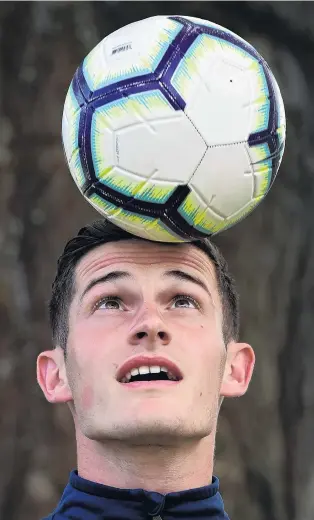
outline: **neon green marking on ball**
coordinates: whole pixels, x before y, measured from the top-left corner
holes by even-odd
[[[158,219],[154,219],[154,222],[147,227],[147,231],[149,232],[153,231],[154,240],[160,241],[171,242],[176,243],[185,241],[183,239],[176,235],[168,228]]]
[[[97,137],[101,137],[102,133],[105,128],[110,128],[110,127],[108,119],[108,111],[105,106],[97,109],[94,113],[92,121],[93,128],[93,132]]]
[[[104,59],[105,49],[103,40],[95,47],[85,59],[83,63],[83,71],[87,82],[92,91],[101,88],[118,81],[138,76],[152,72],[156,68],[166,51],[169,45],[182,28],[181,24],[167,18],[163,23],[162,27],[154,36],[154,40],[144,43],[145,52],[141,52],[137,47],[137,41],[133,42],[129,60],[125,59],[120,66],[116,63],[115,67],[109,67]],[[140,25],[138,30],[142,31]]]
[[[277,132],[279,139],[281,145],[284,142],[286,133],[286,126],[284,123],[277,128]],[[282,158],[284,152],[284,148],[283,147],[280,154]]]
[[[267,83],[264,71],[262,65],[255,59],[253,59],[251,65],[249,68],[253,73],[251,76],[252,86],[252,90],[256,95],[256,102],[260,101],[262,105],[263,104],[269,104],[268,96],[269,92]]]
[[[167,186],[157,185],[152,182],[146,181],[136,193],[135,198],[141,200],[154,203],[159,204],[165,203],[173,192],[175,188],[174,184],[173,186],[165,185]]]
[[[170,196],[175,189],[175,185],[164,184],[157,184],[153,181],[139,178],[134,180],[126,173],[121,173],[111,167],[107,167],[102,173],[98,175],[98,178],[106,185],[127,196],[135,197],[136,199],[160,204],[165,202]]]
[[[125,100],[122,100],[118,103],[116,103],[108,106],[104,108],[104,112],[106,116],[110,119],[115,120],[117,120],[124,116],[127,109],[126,102]]]
[[[269,112],[269,103],[266,98],[264,101],[255,113],[255,117],[252,122],[252,126],[251,128],[252,132],[256,132],[261,131],[267,129],[268,124]]]
[[[106,185],[127,196],[135,196],[139,191],[145,184],[146,180],[138,181],[132,181],[126,174],[120,173],[115,170],[111,171],[112,169],[111,167],[106,173],[100,180]]]
[[[141,57],[141,68],[150,71],[155,70],[166,51],[173,40],[180,31],[182,26],[173,20],[167,19],[164,23],[160,30],[156,35],[154,40],[155,40],[151,47],[147,46],[147,56],[143,53]]]
[[[259,189],[254,193],[255,197],[260,197],[265,196],[268,190],[269,186],[269,182],[271,170],[268,168],[264,170],[266,171],[260,173],[260,174],[262,177],[262,179],[259,186]]]
[[[89,198],[89,200],[94,207],[101,213],[115,223],[130,232],[146,238],[150,238],[154,240],[168,242],[182,242],[183,240],[174,234],[157,219],[153,217],[137,214],[118,207],[95,194],[92,194]]]
[[[120,208],[100,197],[96,194],[92,194],[89,198],[92,204],[106,216],[113,216],[118,214],[121,210],[121,208]]]
[[[124,118],[130,111],[128,105],[128,99],[122,98],[124,99],[117,100],[98,108],[95,112],[93,117],[93,121],[95,125],[95,129],[100,131],[100,134],[104,127],[111,129],[116,127],[120,125],[120,119]]]
[[[252,164],[255,169],[255,165],[259,162],[261,162],[267,160],[270,154],[269,148],[266,142],[262,144],[256,145],[249,148],[249,152],[251,159]]]
[[[171,232],[168,228],[164,227],[160,221],[156,218],[152,218],[122,210],[117,218],[114,219],[115,222],[122,227],[132,233],[137,233],[141,236],[155,240],[159,241],[172,242],[180,242],[183,240],[171,233]]]
[[[212,213],[211,215],[206,209],[206,206],[201,204],[193,192],[190,192],[178,209],[178,211],[185,220],[192,226],[199,231],[203,232],[207,234],[214,233],[217,231],[217,225],[221,224],[219,217],[217,217],[217,221]]]
[[[131,232],[137,229],[139,230],[144,229],[153,224],[156,219],[155,218],[130,212],[122,208],[118,216],[113,220],[119,225],[120,225]]]
[[[73,153],[69,165],[71,173],[75,181],[79,188],[82,188],[85,182],[85,178],[82,166],[81,167],[81,162],[79,153],[79,149],[76,149]]]
[[[64,110],[65,109],[68,115],[68,117],[72,116],[73,117],[76,113],[80,113],[80,107],[78,103],[74,94],[72,83],[74,82],[72,82],[70,86],[66,97]]]
[[[70,114],[65,110],[63,115],[62,124],[62,133],[64,148],[69,164],[72,159],[74,153],[78,147],[78,140],[79,124],[80,116],[79,112],[74,113]]]
[[[193,76],[198,75],[202,59],[209,53],[214,52],[217,45],[215,38],[205,35],[199,35],[182,58],[175,71],[172,77],[171,82],[176,89],[177,89],[181,96],[186,97],[188,88],[192,85],[190,82]]]
[[[145,92],[137,94],[133,94],[129,96],[128,101],[134,103],[134,107],[140,111],[144,108],[144,112],[147,110],[151,112],[156,110],[157,111],[164,109],[172,113],[174,110],[170,104],[158,90],[152,90],[154,91]]]
[[[245,69],[249,69],[251,65],[252,61],[256,60],[245,50],[238,45],[228,41],[217,38],[223,51],[226,53],[226,56],[235,60],[235,64],[239,65]]]
[[[80,108],[78,104],[74,95],[72,83],[71,84],[67,94],[65,102],[64,109],[62,124],[63,140],[66,154],[69,162],[70,162],[73,154],[78,145],[78,137],[80,114]]]
[[[140,225],[138,226],[142,226],[145,224],[150,223],[154,220],[156,220],[154,218],[126,211],[127,210],[123,209],[122,210],[119,215],[119,221],[123,222],[124,220],[130,223]]]
[[[272,174],[272,168],[271,161],[265,161],[260,163],[257,168],[254,168],[255,179],[254,198],[265,196],[269,188]]]
[[[107,168],[106,168],[97,175],[98,179],[103,180],[108,174],[109,173],[110,173],[113,168],[112,166]]]
[[[265,196],[269,188],[272,175],[272,162],[269,157],[270,153],[268,145],[266,143],[257,145],[249,148],[249,153],[255,177],[254,182],[254,198],[257,198],[261,196]]]

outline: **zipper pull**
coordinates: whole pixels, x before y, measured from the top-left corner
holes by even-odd
[[[159,514],[158,516],[154,516],[152,520],[162,520],[162,518]]]

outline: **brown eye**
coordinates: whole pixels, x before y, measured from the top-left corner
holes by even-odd
[[[199,308],[199,306],[196,301],[192,297],[183,295],[177,295],[173,300],[173,308],[190,308],[192,309]]]
[[[116,297],[105,297],[107,298],[102,298],[96,305],[96,309],[107,310],[120,310],[122,307],[120,298]]]

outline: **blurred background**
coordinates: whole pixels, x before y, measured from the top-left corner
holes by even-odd
[[[75,461],[74,431],[68,408],[47,404],[37,385],[35,367],[37,354],[51,346],[46,308],[57,259],[67,239],[83,225],[98,216],[79,193],[66,168],[61,143],[61,116],[66,92],[75,69],[89,51],[109,33],[128,23],[157,14],[181,14],[205,18],[229,28],[253,44],[269,63],[278,81],[286,106],[288,134],[285,156],[276,181],[265,201],[250,217],[214,240],[221,248],[236,278],[241,297],[242,326],[241,337],[255,347],[257,362],[254,377],[247,396],[224,402],[218,430],[215,472],[220,478],[226,508],[232,520],[314,520],[314,333],[313,329],[314,291],[314,108],[313,104],[314,78],[314,4],[310,2],[24,2],[0,3],[0,168],[0,435],[0,520],[36,520],[52,511],[59,499]]]

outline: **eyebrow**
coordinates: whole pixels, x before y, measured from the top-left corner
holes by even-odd
[[[86,294],[94,287],[98,285],[114,281],[132,277],[130,273],[126,271],[112,271],[103,276],[94,279],[90,281],[84,290],[80,298],[80,303]],[[210,297],[212,296],[208,288],[204,282],[197,277],[180,270],[171,270],[164,273],[163,276],[173,278],[177,280],[191,282],[201,287],[208,293]]]
[[[131,274],[125,271],[112,271],[103,276],[94,279],[90,281],[84,290],[81,296],[80,297],[80,303],[84,297],[91,289],[97,285],[98,285],[118,280],[126,278],[131,278]]]
[[[182,281],[186,281],[191,282],[199,286],[205,290],[209,295],[211,298],[212,296],[207,286],[202,280],[195,276],[180,270],[171,270],[164,273],[164,276],[173,278]]]

